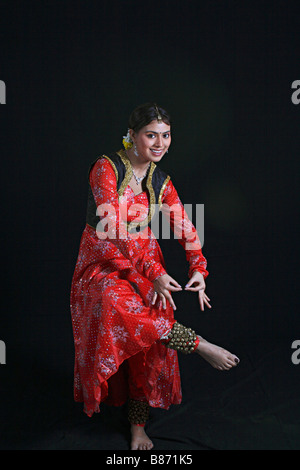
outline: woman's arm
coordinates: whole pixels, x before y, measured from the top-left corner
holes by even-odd
[[[196,230],[193,224],[189,219],[187,214],[175,188],[170,179],[165,189],[162,199],[163,204],[162,209],[163,214],[168,220],[173,231],[177,236],[179,242],[185,250],[187,260],[189,264],[188,276],[190,278],[184,289],[187,290],[198,292],[199,303],[202,311],[204,310],[205,305],[211,309],[210,300],[205,291],[206,285],[205,280],[208,275],[206,258],[203,255],[199,238]]]
[[[190,220],[187,214],[175,188],[171,180],[170,180],[165,188],[162,199],[162,211],[164,215],[169,221],[171,228],[178,238],[178,240],[185,250],[187,260],[189,264],[189,271],[188,273],[190,279],[196,270],[201,273],[205,279],[208,275],[206,258],[203,256],[201,244],[196,230],[193,224]]]

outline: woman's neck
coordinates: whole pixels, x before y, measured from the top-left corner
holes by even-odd
[[[127,151],[126,149],[126,154],[131,163],[132,166],[135,172],[141,173],[141,174],[145,172],[147,169],[149,165],[150,161],[141,160],[141,156],[137,157],[132,149],[128,149]]]

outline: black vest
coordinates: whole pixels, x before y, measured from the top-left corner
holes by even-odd
[[[162,195],[166,185],[171,178],[152,161],[146,176],[142,182],[143,189],[147,189],[149,198],[149,210],[148,215],[143,221],[127,223],[127,228],[128,232],[138,232],[145,227],[152,224],[151,223],[157,215],[162,204]],[[130,161],[123,150],[110,155],[109,156],[103,155],[95,160],[90,166],[88,176],[94,165],[100,158],[106,158],[111,164],[115,172],[117,183],[117,191],[120,198],[123,194],[125,189],[129,183],[132,177],[132,169]],[[89,185],[87,211],[86,223],[90,226],[98,231],[101,229],[100,217],[96,214],[97,208],[90,184]]]

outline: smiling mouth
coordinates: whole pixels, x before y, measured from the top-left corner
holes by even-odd
[[[154,155],[161,155],[163,153],[163,149],[158,150],[150,149],[153,154],[154,152]]]

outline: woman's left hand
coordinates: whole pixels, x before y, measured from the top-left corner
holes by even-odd
[[[203,275],[199,272],[198,271],[194,271],[194,272],[188,283],[186,284],[185,289],[186,290],[194,291],[197,292],[198,290],[199,301],[201,310],[204,311],[204,307],[205,305],[210,308],[211,308],[211,306],[209,302],[210,300],[206,294],[205,291],[206,286]]]

